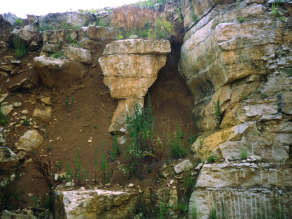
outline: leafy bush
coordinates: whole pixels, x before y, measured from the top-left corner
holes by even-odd
[[[154,117],[152,114],[153,109],[151,105],[150,98],[149,96],[147,108],[141,109],[138,102],[134,105],[134,114],[131,116],[127,115],[127,124],[130,140],[129,138],[129,143],[125,144],[125,154],[127,163],[128,171],[130,176],[132,175],[137,176],[137,173],[140,168],[141,164],[145,161],[151,159],[153,152],[153,145],[154,123]]]
[[[17,18],[15,22],[16,25],[22,25],[23,23],[22,24],[22,19],[21,18]]]
[[[8,123],[9,118],[8,115],[4,115],[1,110],[1,107],[0,110],[0,125],[4,125]]]

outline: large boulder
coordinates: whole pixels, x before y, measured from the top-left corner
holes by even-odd
[[[86,64],[90,64],[91,62],[91,54],[89,50],[85,49],[70,47],[66,47],[64,50],[64,55],[72,61],[80,62]]]
[[[91,22],[95,22],[96,18],[95,15],[87,13],[71,12],[66,12],[62,13],[50,13],[46,15],[42,16],[39,17],[39,24],[40,28],[45,29],[64,29],[64,27],[69,28],[73,28],[77,26],[87,26]]]
[[[32,42],[35,41],[39,40],[40,35],[36,27],[32,25],[26,25],[24,28],[18,29],[15,28],[10,34],[9,36],[10,42],[17,45],[18,44],[22,43],[26,46],[24,47],[29,47]]]
[[[104,76],[104,82],[110,89],[111,96],[119,100],[118,108],[114,114],[111,125],[108,132],[117,132],[122,134],[126,132],[126,118],[127,114],[132,115],[133,111],[133,107],[135,103],[139,103],[140,107],[143,107],[143,99],[149,88],[154,82],[156,80],[158,72],[166,63],[166,56],[170,51],[170,45],[169,41],[160,39],[161,40],[141,39],[131,39],[127,40],[122,40],[113,42],[107,45],[102,56],[99,60],[100,65],[103,71]]]
[[[33,60],[33,66],[36,71],[43,81],[43,83],[49,87],[53,87],[55,86],[59,87],[62,86],[72,83],[74,81],[79,80],[85,76],[85,71],[84,67],[81,63],[65,60],[53,59],[42,56],[40,57],[35,57]]]
[[[14,171],[18,168],[19,164],[19,160],[16,154],[14,153],[8,148],[4,146],[0,146],[0,172]],[[1,137],[0,139],[1,141]]]
[[[0,15],[4,21],[8,22],[9,24],[13,26],[15,24],[17,17],[16,15],[10,12],[6,13],[5,13],[1,15]]]
[[[21,150],[28,151],[28,152],[34,150],[42,143],[44,139],[43,138],[38,132],[37,130],[30,130],[26,132],[25,132],[23,136],[20,137],[19,141],[15,143],[15,145],[17,148],[17,150]]]
[[[94,190],[75,190],[71,191],[53,191],[54,214],[55,218],[59,218],[74,219],[81,218],[87,219],[92,218],[101,219],[103,218],[120,219],[130,218],[133,211],[135,207],[136,202],[135,193],[125,192],[120,191]]]

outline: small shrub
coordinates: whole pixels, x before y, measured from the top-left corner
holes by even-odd
[[[181,213],[185,215],[187,214],[188,210],[188,203],[184,200],[180,201],[182,202],[178,202],[177,206],[177,210]]]
[[[66,37],[66,38],[69,44],[70,43],[72,42],[72,37],[69,33]]]
[[[118,144],[116,132],[115,131],[113,140],[112,145],[112,149],[113,149],[111,154],[111,158],[113,161],[116,160],[116,159],[120,154],[119,144]]]
[[[32,155],[35,155],[37,153],[35,152],[37,151],[33,150],[31,151]]]
[[[237,19],[239,20],[238,21],[241,23],[242,23],[247,19],[245,17],[241,17]]]
[[[96,130],[98,126],[96,125],[93,126]]]
[[[66,98],[65,102],[64,100],[65,109],[68,111],[72,110],[69,108],[73,107],[74,103],[74,98],[71,98],[71,106],[69,100],[69,95],[67,95]]]
[[[1,110],[1,107],[0,110],[0,125],[4,125],[8,123],[9,118],[8,115],[4,115]]]
[[[62,26],[62,29],[65,30],[69,28],[69,27],[68,23],[64,23]]]
[[[183,132],[179,129],[179,127],[177,124],[176,132],[175,136],[169,138],[169,142],[171,157],[174,159],[178,159],[186,157],[187,153],[187,151],[183,144],[182,140],[184,136]]]
[[[278,9],[279,5],[275,5],[277,4],[274,2],[272,4],[272,13],[275,17],[279,17],[279,14]]]
[[[279,17],[278,19],[283,22],[287,22],[286,21],[284,17]]]
[[[23,126],[29,126],[30,125],[30,121],[26,120],[25,119],[22,123]]]
[[[261,99],[263,99],[263,100],[267,98],[267,95],[263,93],[261,93]]]
[[[51,150],[52,149],[52,145],[48,145],[47,148],[47,150]]]
[[[216,210],[214,208],[210,211],[210,215],[209,218],[212,219],[218,219]]]
[[[247,150],[246,149],[242,149],[240,155],[240,156],[242,159],[246,159],[247,157]]]
[[[78,30],[80,28],[79,25],[75,25],[74,28],[76,30]]]
[[[23,22],[22,24],[22,19],[21,18],[17,18],[15,22],[16,25],[21,25],[22,27]]]

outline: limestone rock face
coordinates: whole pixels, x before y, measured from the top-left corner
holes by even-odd
[[[87,32],[89,39],[97,41],[104,41],[106,40],[115,38],[118,32],[118,31],[112,28],[103,27],[95,26],[89,26],[87,30]]]
[[[195,206],[198,213],[198,218],[209,218],[210,213],[214,208],[219,219],[223,215],[234,218],[254,218],[261,212],[270,212],[275,218],[275,212],[281,209],[289,208],[292,183],[290,179],[291,171],[291,147],[292,135],[291,92],[292,80],[291,76],[292,62],[291,56],[292,48],[292,32],[288,20],[292,20],[284,3],[279,11],[285,22],[277,19],[270,13],[270,3],[263,4],[267,1],[251,0],[247,1],[223,0],[218,1],[182,0],[182,10],[186,32],[181,52],[181,59],[179,65],[179,72],[186,80],[188,86],[194,96],[194,107],[193,112],[196,124],[201,134],[192,146],[197,156],[204,160],[215,157],[215,164],[205,164],[200,172],[196,186],[190,202],[190,214]],[[292,217],[291,211],[282,212],[286,218]],[[198,17],[197,22],[191,19],[192,12]],[[283,189],[278,199],[277,187]],[[239,22],[239,18],[245,18],[243,22]],[[277,201],[277,207],[272,204]]]
[[[94,218],[100,219],[105,218],[122,219],[131,217],[131,213],[135,207],[136,200],[134,193],[120,192],[116,192],[104,190],[88,190],[84,191],[53,191],[54,214],[55,218],[66,218],[68,219],[81,218],[81,217],[85,219]]]
[[[17,18],[18,17],[14,14],[10,12],[6,13],[5,13],[1,15],[0,15],[3,19],[4,20],[10,24],[10,25],[14,25]]]
[[[25,46],[28,47],[29,47],[32,41],[36,40],[40,37],[38,32],[35,26],[31,25],[28,25],[23,28],[19,29],[15,29],[10,33],[9,37],[10,41],[14,44],[16,43],[16,40],[20,40],[20,41],[24,42]]]
[[[21,136],[18,142],[16,142],[15,146],[16,146],[18,150],[20,150],[31,151],[35,149],[42,143],[44,139],[43,138],[38,132],[37,130],[30,130],[26,132],[25,132],[23,136]]]
[[[35,57],[33,61],[33,66],[36,71],[38,74],[42,79],[45,85],[49,86],[47,87],[62,86],[68,84],[76,80],[78,80],[84,77],[85,75],[85,71],[83,65],[80,63],[66,60],[52,59],[42,56],[40,57]]]
[[[72,61],[80,62],[86,64],[90,64],[91,62],[91,54],[89,50],[85,49],[76,48],[72,47],[68,47],[64,49],[64,55]]]
[[[170,45],[169,41],[163,40],[137,39],[130,39],[128,40],[122,40],[113,42],[107,45],[102,56],[99,60],[100,65],[103,71],[104,76],[104,82],[110,89],[111,96],[119,100],[118,107],[112,119],[112,123],[109,129],[109,132],[115,132],[122,133],[126,132],[126,114],[132,115],[133,111],[133,107],[137,102],[141,108],[143,105],[143,98],[152,84],[156,80],[158,71],[166,64],[166,56],[170,51]]]
[[[50,13],[46,15],[42,16],[39,17],[39,22],[40,28],[51,29],[63,29],[64,26],[68,26],[68,28],[73,28],[76,26],[87,26],[89,22],[95,22],[96,19],[94,15],[88,13],[70,12],[66,12],[64,13]]]
[[[52,108],[50,107],[45,107],[45,109],[44,110],[40,109],[35,109],[32,116],[34,119],[42,124],[46,124],[50,122],[52,114]]]
[[[19,164],[19,160],[16,154],[14,153],[8,148],[4,146],[0,146],[0,172],[11,171],[15,171]]]

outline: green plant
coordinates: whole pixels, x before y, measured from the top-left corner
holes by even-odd
[[[263,93],[261,93],[261,99],[263,99],[263,100],[267,98],[267,95]]]
[[[16,58],[21,58],[25,56],[26,54],[25,42],[21,39],[15,36],[14,38],[13,36],[13,41],[12,39],[15,49],[15,54]]]
[[[292,68],[288,68],[285,70],[288,75],[288,76],[292,76]]]
[[[48,134],[44,134],[44,138],[48,138],[49,137]]]
[[[117,159],[116,158],[120,155],[119,143],[118,145],[117,135],[115,131],[113,140],[112,145],[112,149],[113,149],[111,153],[111,158],[113,161]]]
[[[283,22],[287,22],[286,21],[284,17],[279,17],[278,19]]]
[[[37,153],[35,152],[37,151],[33,150],[31,151],[32,155],[35,155]]]
[[[37,208],[37,203],[38,197],[34,196],[32,197],[33,201],[33,204],[34,208]]]
[[[239,0],[236,0],[236,9],[238,12],[239,8]]]
[[[80,114],[78,110],[76,117],[78,120],[80,118]]]
[[[216,209],[212,208],[211,212],[210,210],[210,214],[209,218],[212,219],[217,219],[218,218],[217,215]]]
[[[59,160],[57,165],[56,165],[59,170],[61,170],[62,166],[62,162],[63,161]]]
[[[192,219],[197,219],[197,206],[193,206],[192,213]]]
[[[240,156],[242,159],[246,159],[247,157],[247,149],[243,148],[241,150]]]
[[[278,8],[280,6],[275,4],[277,3],[273,2],[272,2],[272,13],[275,17],[279,17],[279,15]]]
[[[67,95],[66,98],[65,102],[64,100],[65,109],[68,111],[70,111],[70,107],[73,107],[74,103],[74,98],[71,98],[71,106],[69,100],[69,95]]]
[[[104,24],[103,19],[97,18],[96,21],[97,26],[104,27]]]
[[[97,183],[97,179],[98,167],[98,163],[97,152],[98,154],[97,149],[97,145],[95,149],[94,160],[94,168],[95,180]]]
[[[221,118],[221,113],[220,104],[220,100],[217,100],[215,108],[215,114],[214,112],[215,116],[215,119],[218,123],[219,125]]]
[[[47,148],[47,150],[51,150],[52,149],[52,145],[48,145]]]
[[[241,99],[241,101],[244,101],[248,99],[248,97],[247,96],[243,96]]]
[[[105,153],[104,155],[103,143],[102,141],[101,152],[101,162],[100,169],[102,176],[102,183],[105,184],[109,181],[109,177],[108,164],[106,157]]]
[[[77,30],[81,27],[79,25],[75,25],[73,29]]]
[[[66,37],[66,38],[69,44],[70,43],[72,42],[72,37],[69,33]]]
[[[30,121],[24,119],[24,121],[22,123],[23,126],[29,126],[30,125]]]
[[[169,137],[169,142],[171,157],[174,159],[184,158],[187,154],[187,151],[183,144],[182,140],[184,136],[183,132],[180,129],[178,125],[177,124],[176,133],[174,137]]]
[[[79,159],[78,147],[76,145],[75,161],[75,168],[73,172],[74,176],[74,180],[77,186],[80,186],[81,185],[82,177],[81,162]]]
[[[56,48],[56,49],[55,53],[51,54],[51,56],[49,57],[54,58],[61,58],[63,55],[62,51],[59,51],[60,43],[61,42],[57,43]]]
[[[98,126],[96,125],[93,126],[96,130]]]
[[[15,21],[16,26],[17,25],[21,25],[22,27],[23,22],[22,24],[22,19],[21,18],[17,18]]]
[[[183,201],[177,203],[177,210],[183,214],[185,214],[186,215],[188,211],[188,204],[185,200],[181,200]]]
[[[67,22],[62,25],[62,29],[65,30],[69,28],[69,26]]]
[[[239,17],[238,20],[241,24],[242,23],[244,22],[246,18],[244,17]]]
[[[194,190],[195,182],[193,175],[192,177],[190,171],[184,171],[183,178],[184,192],[187,197],[190,197]]]
[[[9,118],[8,115],[4,115],[0,107],[0,125],[4,125],[8,123]]]
[[[212,163],[216,161],[215,160],[216,157],[214,153],[213,153],[206,159],[208,163]]]
[[[198,17],[196,15],[193,10],[191,10],[191,14],[190,15],[192,22],[196,23],[198,21]]]

